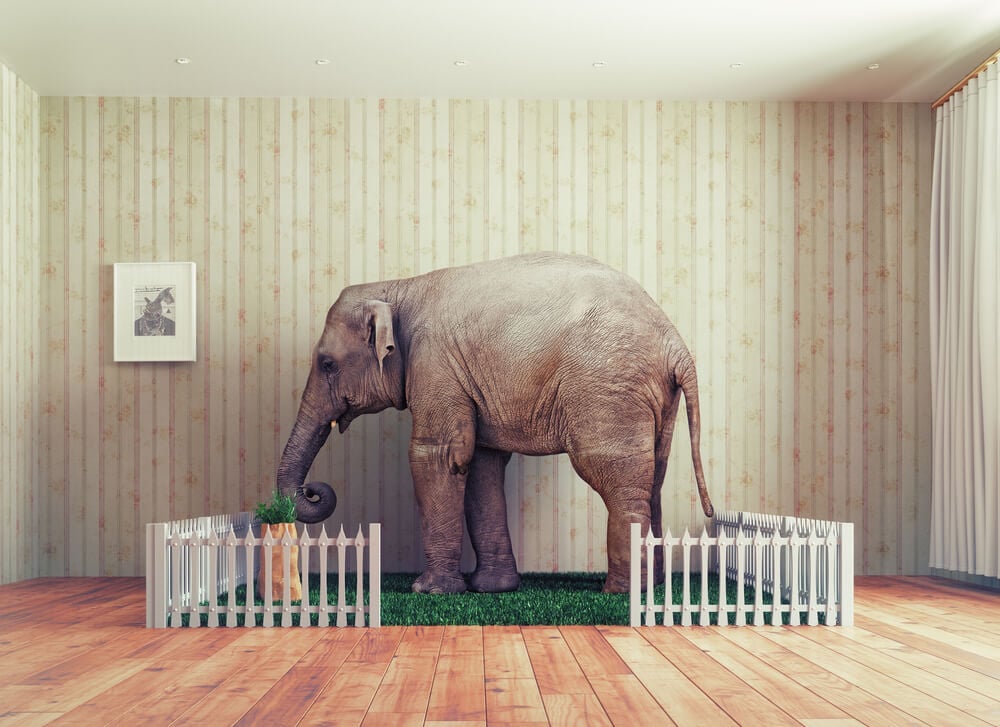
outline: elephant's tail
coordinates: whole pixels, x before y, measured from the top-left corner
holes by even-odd
[[[684,395],[688,420],[692,459],[698,491],[705,517],[713,517],[714,509],[706,485],[700,453],[700,411],[698,381],[693,359],[688,353],[688,364],[683,372],[678,372],[677,380]]]

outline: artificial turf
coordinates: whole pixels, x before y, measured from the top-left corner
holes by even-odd
[[[629,625],[629,595],[601,593],[605,573],[522,573],[520,589],[507,593],[473,593],[434,595],[412,593],[411,584],[418,574],[383,574],[381,581],[381,622],[383,626],[403,625]],[[689,583],[690,603],[699,604],[701,597],[701,574],[692,574]],[[673,604],[682,602],[683,576],[674,573],[672,585]],[[319,604],[320,575],[310,574],[310,603]],[[355,574],[346,574],[346,597],[348,604],[354,604],[356,588]],[[328,602],[335,603],[337,596],[337,574],[329,574],[327,584]],[[709,579],[708,602],[718,603],[719,592],[717,576]],[[726,589],[728,603],[735,603],[737,585],[731,581]],[[236,589],[236,603],[243,607],[246,597],[246,585]],[[755,602],[753,588],[745,588],[744,602],[751,605]],[[664,585],[655,588],[655,603],[664,603]],[[245,614],[236,614],[238,625],[243,625]],[[219,597],[219,605],[227,604],[227,593]],[[318,624],[318,614],[311,614],[311,624]],[[771,603],[771,597],[765,593],[762,599],[765,604]],[[699,615],[696,609],[691,618],[697,624]],[[766,613],[764,622],[771,624],[771,613]],[[300,616],[293,614],[293,624],[298,625]],[[354,623],[354,614],[348,614],[349,625]],[[735,614],[730,613],[728,622],[735,623]],[[675,624],[680,622],[680,614],[674,614]],[[207,615],[202,615],[202,624],[207,626]],[[262,623],[263,615],[257,614],[257,624]],[[716,615],[711,613],[710,622],[715,623]],[[788,613],[782,619],[788,624]]]

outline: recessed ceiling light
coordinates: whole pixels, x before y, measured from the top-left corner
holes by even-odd
[[[744,63],[740,62],[735,62],[730,64],[730,68],[736,70],[743,68]]]
[[[867,66],[868,71],[869,70],[877,70],[881,67],[879,63],[872,63]]]
[[[592,65],[595,68],[603,68],[607,66],[608,64],[609,63],[605,60],[600,60],[593,62]]]
[[[465,59],[458,59],[453,62],[454,67],[464,67],[469,65],[469,61]]]
[[[191,59],[189,58],[183,57],[179,57],[175,59],[175,63],[182,65],[186,65],[191,63]]]
[[[323,66],[328,65],[330,64],[330,60],[326,58],[318,58],[316,59],[315,60],[315,64],[319,66]]]

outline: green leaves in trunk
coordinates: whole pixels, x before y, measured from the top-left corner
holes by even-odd
[[[267,503],[258,503],[255,510],[256,517],[264,524],[294,523],[297,518],[296,504],[292,496],[282,494],[278,491],[275,491],[271,501]]]

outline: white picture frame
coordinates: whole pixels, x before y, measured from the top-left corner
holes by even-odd
[[[163,362],[196,360],[196,267],[194,262],[150,262],[146,263],[114,263],[114,361],[119,362]]]

